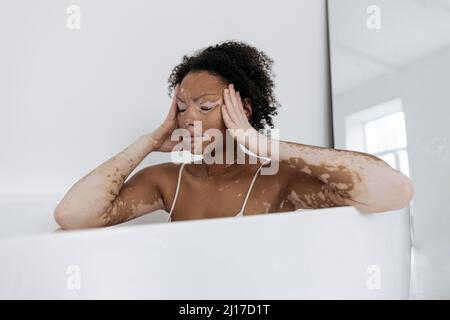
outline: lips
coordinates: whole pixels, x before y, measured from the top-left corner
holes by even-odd
[[[204,141],[205,139],[205,135],[197,135],[191,134],[189,135],[190,139],[189,138],[190,142],[191,143],[199,143]]]
[[[199,138],[204,136],[202,132],[199,134],[198,132],[194,132],[194,130],[192,130],[188,129],[191,138]]]
[[[191,143],[196,143],[203,142],[205,140],[203,136],[192,136],[190,140],[191,140]]]

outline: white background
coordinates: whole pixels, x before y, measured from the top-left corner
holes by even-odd
[[[247,42],[266,52],[275,62],[276,94],[282,106],[275,122],[281,138],[302,143],[331,146],[325,5],[324,1],[160,1],[59,1],[55,0],[23,1],[2,1],[0,7],[0,109],[0,195],[47,194],[63,193],[83,175],[130,144],[142,134],[153,131],[165,117],[170,103],[167,90],[167,80],[172,68],[180,62],[183,55],[225,40],[239,40]],[[81,13],[81,30],[66,29],[67,7],[72,4],[80,5]],[[150,154],[138,168],[170,159],[168,154]]]

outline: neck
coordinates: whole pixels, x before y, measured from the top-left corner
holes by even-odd
[[[249,165],[253,166],[255,165],[259,165],[260,160],[259,159],[249,155],[243,151],[239,145],[235,142],[233,156],[228,159],[226,157],[226,149],[220,151],[216,150],[214,155],[205,155],[203,159],[199,162],[194,164],[199,170],[199,175],[209,178],[217,177],[234,176],[238,175],[248,168]],[[210,157],[214,157],[215,161],[205,161],[205,156],[208,160]]]

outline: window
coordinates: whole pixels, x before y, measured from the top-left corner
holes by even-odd
[[[345,118],[345,145],[346,149],[364,152],[372,154],[380,158],[386,162],[392,167],[409,176],[409,171],[407,145],[407,138],[405,116],[402,106],[402,100],[399,98],[384,103],[366,108],[358,108],[358,111],[348,114]]]
[[[366,152],[374,155],[382,159],[394,168],[409,176],[406,129],[404,112],[400,111],[383,116],[379,118],[367,121],[363,124],[364,140]]]

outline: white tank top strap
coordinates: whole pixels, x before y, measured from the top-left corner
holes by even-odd
[[[182,173],[185,163],[182,163],[179,169],[178,179],[177,181],[177,185],[173,201],[172,202],[171,208],[169,214],[168,222],[172,221],[171,220],[171,216],[174,209],[175,205],[178,195],[180,187],[181,177]]]
[[[258,175],[263,166],[269,162],[271,161],[269,160],[268,160],[261,165],[256,172],[253,178],[244,200],[244,202],[241,208],[241,209],[236,216],[236,217],[241,216],[243,216],[244,211],[249,197],[251,193],[251,191]]]

